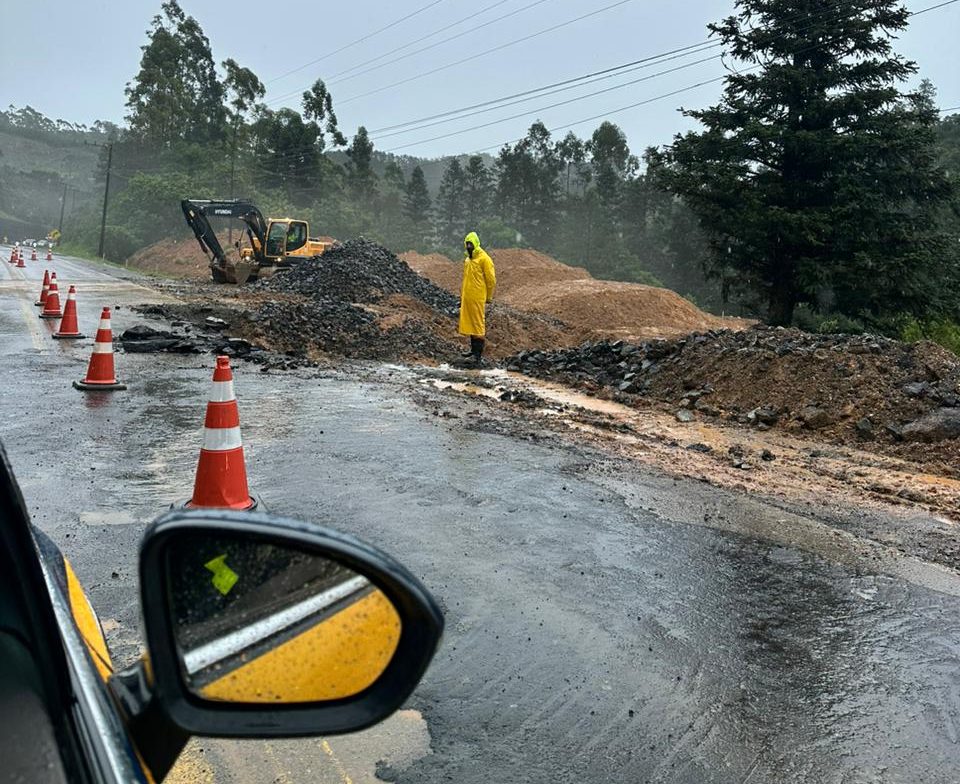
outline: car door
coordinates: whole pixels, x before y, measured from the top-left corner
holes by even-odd
[[[4,761],[1,775],[12,781],[77,782],[110,782],[151,781],[140,764],[105,687],[105,673],[112,669],[108,653],[98,669],[76,621],[95,631],[90,642],[102,641],[96,620],[66,560],[48,537],[31,527],[25,506],[6,454],[0,444],[0,663],[0,752]],[[100,656],[107,652],[104,644]]]

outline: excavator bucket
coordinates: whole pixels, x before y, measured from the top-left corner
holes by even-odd
[[[242,259],[236,261],[230,260],[225,266],[225,270],[227,282],[235,284],[242,284],[247,282],[253,274],[256,268],[256,263],[250,260]]]

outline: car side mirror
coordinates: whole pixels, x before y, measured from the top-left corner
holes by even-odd
[[[168,512],[148,529],[141,545],[140,576],[152,695],[161,710],[182,730],[195,735],[231,737],[275,737],[336,734],[359,730],[381,721],[401,706],[420,680],[437,647],[444,623],[436,602],[418,580],[390,556],[350,536],[315,525],[266,514],[212,510]]]

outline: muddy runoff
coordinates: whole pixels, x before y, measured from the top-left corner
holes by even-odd
[[[889,511],[898,508],[908,515],[919,509],[945,524],[960,519],[960,480],[930,473],[915,463],[853,447],[814,441],[775,429],[760,430],[719,418],[703,418],[688,422],[678,420],[670,407],[648,399],[627,404],[499,368],[477,373],[445,368],[420,368],[418,385],[446,395],[450,409],[438,405],[434,415],[447,418],[459,415],[456,398],[467,399],[486,413],[482,427],[536,441],[553,434],[572,446],[587,445],[612,458],[619,458],[653,467],[665,473],[782,502],[821,505],[826,498],[838,506]],[[932,545],[937,561],[960,567],[960,548],[939,540]]]

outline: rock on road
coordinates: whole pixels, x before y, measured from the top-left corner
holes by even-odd
[[[471,413],[472,402],[448,395],[452,418],[437,417],[424,405],[416,369],[349,365],[340,370],[267,373],[243,362],[234,367],[250,484],[276,513],[324,522],[375,543],[409,566],[434,592],[446,612],[447,632],[436,659],[405,710],[378,728],[354,736],[277,742],[194,741],[171,780],[226,782],[752,782],[954,782],[960,779],[957,749],[960,713],[960,575],[896,552],[884,557],[816,511],[786,509],[697,482],[680,481],[553,439],[500,434]],[[0,429],[33,518],[72,560],[98,611],[120,665],[135,659],[140,647],[136,577],[137,542],[147,522],[191,490],[212,363],[209,355],[117,354],[118,374],[130,390],[110,395],[84,395],[69,386],[85,369],[91,341],[55,342],[33,306],[46,262],[12,269],[5,247],[0,266],[0,337],[5,347],[0,390]],[[92,335],[100,308],[114,305],[114,333],[144,320],[129,310],[132,304],[163,299],[145,281],[101,265],[59,257],[53,264],[63,287],[77,283],[81,330]]]

